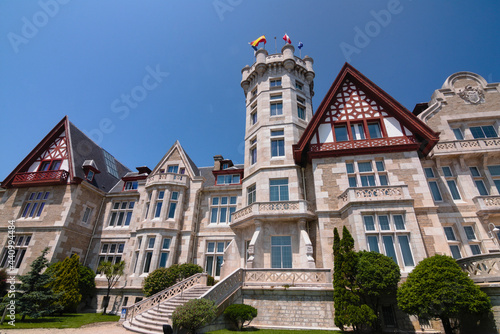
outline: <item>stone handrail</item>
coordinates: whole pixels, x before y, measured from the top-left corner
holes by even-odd
[[[282,285],[309,287],[331,287],[332,283],[331,269],[318,269],[320,268],[312,269],[307,268],[305,269],[298,268],[282,269],[275,269],[264,268],[260,269],[245,269],[244,286],[259,286]]]
[[[196,285],[206,285],[207,273],[200,273],[192,276],[172,286],[130,306],[124,307],[122,309],[122,313],[125,309],[125,314],[124,319],[130,321],[137,315],[160,304],[169,299]]]
[[[232,295],[235,292],[242,287],[243,283],[244,275],[244,269],[239,268],[219,282],[215,286],[200,297],[206,299],[214,301],[217,306],[223,303],[225,299]]]
[[[500,210],[500,196],[498,195],[490,195],[486,196],[477,196],[473,198],[474,203],[475,203],[478,210],[480,212],[486,213],[487,212],[493,210],[493,211]]]
[[[299,200],[297,201],[261,202],[256,202],[252,204],[233,213],[232,220],[233,223],[249,215],[257,215],[292,214],[296,213],[298,214],[311,212],[310,211],[311,206],[307,201],[303,200]]]
[[[433,150],[433,154],[453,153],[462,154],[465,152],[470,151],[496,149],[500,148],[500,138],[487,138],[485,139],[459,140],[441,142],[437,143]]]
[[[466,272],[471,279],[476,283],[487,282],[500,282],[500,253],[492,253],[488,254],[484,254],[472,256],[456,260],[457,262],[462,269],[462,270]]]

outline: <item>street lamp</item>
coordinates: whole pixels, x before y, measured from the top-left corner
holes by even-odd
[[[500,232],[500,229],[496,227],[493,223],[490,222],[488,225],[489,232],[490,236],[490,238],[492,238],[494,242],[497,246],[498,247],[500,247],[498,243],[497,237],[498,239],[498,234],[496,233]],[[493,229],[490,227],[493,226]]]

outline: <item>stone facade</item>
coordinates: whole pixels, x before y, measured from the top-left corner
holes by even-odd
[[[456,258],[499,252],[499,243],[492,229],[500,225],[500,109],[500,85],[488,83],[476,73],[460,72],[449,77],[441,89],[436,90],[429,103],[419,104],[412,114],[347,63],[314,114],[312,107],[314,88],[313,60],[307,56],[302,59],[294,56],[294,46],[286,45],[279,54],[270,55],[263,49],[256,51],[256,63],[243,67],[241,84],[246,101],[245,162],[239,165],[221,156],[214,156],[214,166],[197,167],[177,141],[154,168],[140,167],[133,173],[94,144],[65,118],[5,180],[0,191],[0,231],[7,231],[8,221],[15,221],[18,244],[14,274],[25,274],[30,264],[48,245],[50,262],[55,262],[76,252],[85,264],[95,270],[101,261],[126,261],[125,273],[113,291],[110,307],[116,311],[140,300],[143,279],[156,268],[187,262],[197,263],[218,280],[241,268],[309,269],[333,267],[333,229],[347,226],[354,238],[356,249],[378,251],[392,257],[398,263],[404,278],[421,259],[436,254],[447,254]],[[285,314],[289,322],[283,326],[333,328],[331,288],[317,291],[268,289],[243,289],[241,301],[259,307],[258,325],[279,326]],[[70,176],[63,180],[42,170],[43,162],[61,159]],[[58,157],[46,158],[61,137],[72,149]],[[406,329],[422,327],[418,320],[398,315],[396,328]],[[97,275],[99,294],[93,305],[100,310],[106,281],[102,275]],[[7,233],[1,233],[0,244],[7,245]],[[93,149],[81,150],[82,143],[87,143]],[[4,248],[0,260],[4,261],[8,249]]]

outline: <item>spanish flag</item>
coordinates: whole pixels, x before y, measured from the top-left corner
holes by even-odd
[[[257,47],[262,41],[265,45],[266,43],[266,37],[263,35],[261,36],[257,39],[250,43],[249,43],[255,51],[257,51]]]

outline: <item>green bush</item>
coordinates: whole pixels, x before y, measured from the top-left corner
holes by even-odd
[[[167,268],[160,268],[155,270],[147,276],[144,280],[143,291],[146,297],[153,295],[177,283],[178,282],[195,274],[203,272],[203,268],[198,265],[193,264],[189,263],[179,265],[175,264]]]
[[[241,330],[243,326],[245,321],[249,321],[248,325],[257,315],[257,309],[249,305],[241,304],[232,304],[225,309],[224,312],[225,317],[230,321],[236,326],[237,330]]]
[[[213,286],[215,284],[215,280],[213,276],[209,275],[207,277],[207,286]]]
[[[185,304],[178,306],[172,315],[173,327],[186,329],[188,333],[195,334],[197,329],[210,323],[215,318],[217,309],[213,301],[205,299],[192,299]]]

